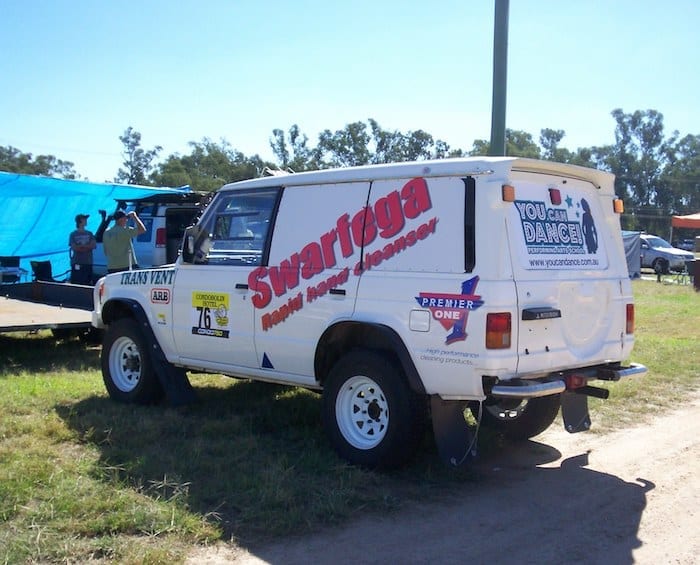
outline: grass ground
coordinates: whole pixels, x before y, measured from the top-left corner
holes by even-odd
[[[81,562],[104,559],[127,563],[178,563],[193,545],[233,539],[245,546],[279,536],[308,533],[330,524],[339,524],[361,513],[382,513],[449,495],[451,484],[477,479],[467,470],[455,472],[441,465],[429,437],[411,467],[392,473],[374,473],[347,466],[334,456],[320,428],[320,401],[315,394],[299,389],[199,375],[191,379],[202,401],[196,405],[182,408],[122,406],[107,399],[99,369],[99,349],[74,341],[57,341],[47,334],[0,336],[0,563],[37,562]],[[700,295],[687,286],[635,280],[637,340],[632,360],[648,365],[650,374],[638,380],[610,384],[611,398],[604,402],[591,399],[594,429],[601,431],[622,427],[681,404],[689,391],[700,388],[697,360],[700,356]],[[496,439],[483,436],[481,450]]]

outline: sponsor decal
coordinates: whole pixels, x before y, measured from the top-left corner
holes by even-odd
[[[126,271],[120,274],[120,285],[172,285],[175,273],[174,269],[162,269],[160,270],[146,270]]]
[[[230,305],[230,297],[228,293],[201,291],[194,291],[192,294],[192,323],[191,334],[195,335],[224,338],[228,338],[230,334],[230,321],[229,317]]]
[[[417,219],[432,208],[427,182],[422,177],[409,180],[402,188],[393,191],[353,214],[345,213],[337,218],[333,227],[276,265],[256,267],[248,276],[248,286],[254,293],[252,303],[257,310],[267,308],[274,298],[281,298],[290,295],[282,305],[261,316],[262,331],[267,331],[302,309],[305,303],[310,303],[327,294],[330,290],[346,284],[352,276],[358,276],[414,246],[436,232],[438,219],[434,217],[407,231],[407,221]],[[342,266],[342,261],[356,255],[361,248],[365,255],[353,265]],[[325,276],[320,282],[310,283],[303,289],[298,289],[306,281],[320,277],[330,269],[336,270],[334,274]],[[371,245],[379,245],[378,249],[371,251]]]
[[[525,268],[536,269],[559,269],[584,268],[601,269],[607,267],[607,260],[599,243],[596,225],[589,202],[584,197],[577,201],[568,194],[561,206],[549,206],[543,201],[526,200],[514,202],[514,210],[521,225],[523,240],[528,258],[524,264]]]
[[[165,314],[163,313],[157,313],[156,318],[157,324],[160,325],[167,325],[167,319]]]
[[[171,299],[170,289],[166,288],[151,288],[151,302],[155,304],[169,304]]]
[[[475,361],[481,356],[477,353],[433,348],[424,349],[420,354],[420,359],[427,362],[438,363],[441,365],[452,365],[473,366]]]
[[[485,302],[475,292],[480,277],[476,276],[463,282],[460,294],[454,294],[422,292],[415,298],[420,307],[429,309],[433,318],[441,324],[445,330],[450,332],[446,338],[445,344],[449,345],[455,342],[466,340],[467,336],[466,328],[469,312],[482,306]]]

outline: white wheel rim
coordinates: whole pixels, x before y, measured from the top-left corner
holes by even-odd
[[[343,436],[353,447],[364,450],[374,448],[382,441],[387,431],[389,420],[389,410],[388,403],[382,390],[374,380],[363,376],[356,376],[347,380],[338,392],[335,405],[336,419],[340,431]]]
[[[113,344],[109,356],[109,365],[110,375],[116,387],[121,391],[127,393],[133,391],[139,383],[141,375],[141,358],[139,350],[135,342],[131,339],[127,337],[119,337]]]

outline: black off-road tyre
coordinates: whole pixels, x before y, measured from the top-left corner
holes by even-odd
[[[370,350],[353,350],[338,361],[329,374],[324,386],[322,401],[322,413],[323,423],[330,442],[340,457],[353,464],[370,469],[391,469],[405,464],[414,453],[425,432],[426,416],[425,399],[411,390],[399,366],[389,357]]]
[[[111,398],[120,402],[138,404],[151,404],[159,402],[164,397],[164,392],[153,367],[148,344],[138,323],[132,318],[122,318],[109,325],[105,332],[101,355],[101,365],[104,384]]]
[[[496,402],[487,400],[483,406],[481,422],[483,426],[496,431],[509,439],[517,441],[526,440],[538,435],[551,426],[558,414],[561,403],[560,394],[526,400],[514,399],[496,399]],[[478,418],[478,405],[471,405],[473,415]]]

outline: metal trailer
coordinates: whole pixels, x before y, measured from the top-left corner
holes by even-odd
[[[26,282],[28,283],[4,284],[0,285],[0,333],[30,331],[48,329],[58,332],[66,331],[87,332],[91,329],[91,312],[93,308],[92,287],[67,283],[43,282]]]

